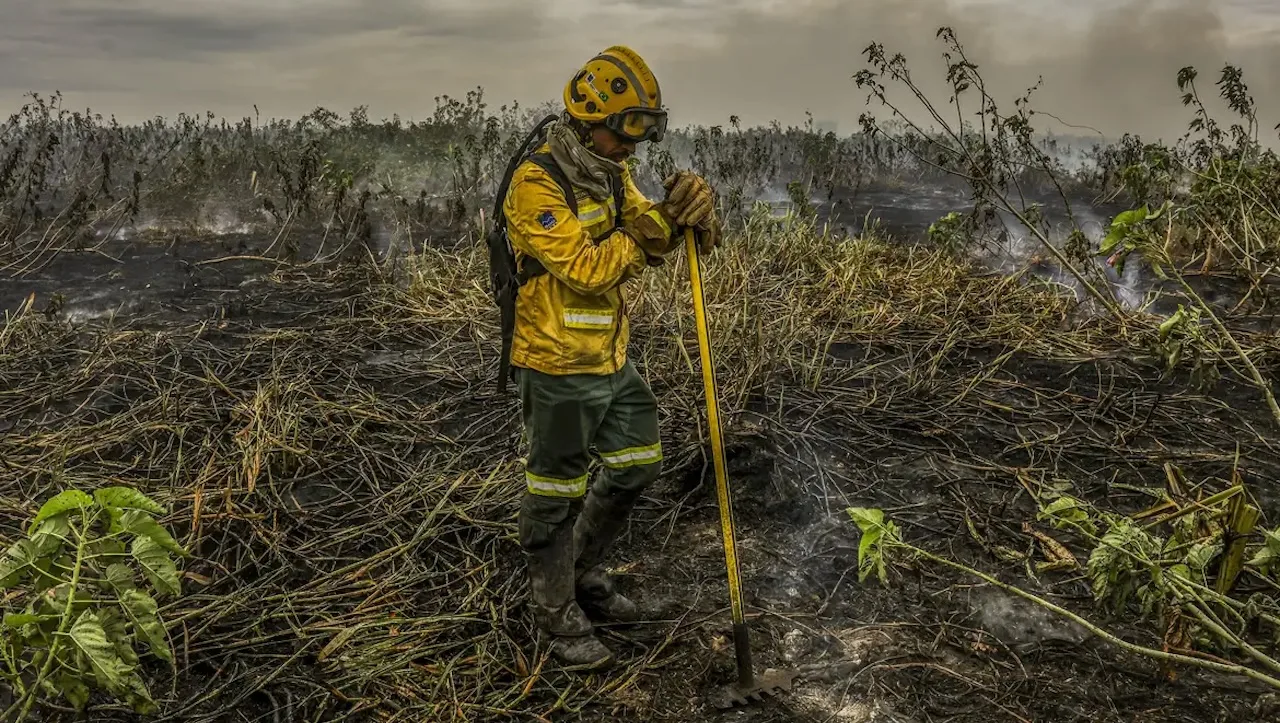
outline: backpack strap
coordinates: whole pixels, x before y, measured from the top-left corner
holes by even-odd
[[[541,168],[555,180],[562,190],[571,211],[575,216],[579,212],[575,192],[567,176],[562,170],[549,152],[531,154],[528,160]]]
[[[552,157],[550,153],[538,153],[530,156],[529,160],[533,162],[549,174],[562,189],[572,213],[577,216],[578,208],[576,194],[571,183],[566,175]],[[615,207],[614,222],[613,227],[594,240],[598,242],[623,226],[623,211],[625,199],[625,189],[620,176],[612,177],[613,196]]]
[[[555,180],[561,189],[572,214],[576,216],[578,212],[578,207],[575,193],[570,182],[549,152],[531,154],[527,159],[542,169]],[[520,286],[526,284],[530,279],[548,272],[544,265],[536,257],[526,257],[519,265],[518,277]]]

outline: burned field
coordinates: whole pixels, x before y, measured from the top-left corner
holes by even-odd
[[[792,691],[748,708],[723,712],[714,703],[735,672],[725,570],[687,265],[679,255],[635,285],[631,355],[659,395],[665,466],[617,546],[614,571],[647,620],[600,628],[621,664],[593,675],[562,671],[536,643],[515,527],[523,476],[517,398],[494,391],[499,336],[481,236],[497,179],[532,116],[467,97],[412,125],[318,111],[298,121],[222,123],[192,118],[125,129],[36,98],[4,130],[0,168],[0,565],[0,717],[6,721],[822,721],[1223,721],[1280,719],[1280,561],[1276,379],[1280,356],[1271,307],[1280,160],[1237,137],[1185,150],[1126,141],[1091,150],[1092,165],[1070,174],[1027,138],[858,134],[844,139],[806,129],[685,129],[651,151],[632,169],[647,192],[674,166],[693,168],[715,184],[730,233],[703,267],[755,666],[795,672]],[[860,215],[853,238],[820,223],[871,198],[952,198],[957,176],[970,178],[972,212],[900,212],[915,238],[891,238]],[[1041,204],[1015,205],[1011,185],[1022,199],[1067,193],[1129,208],[1091,234],[1046,223]],[[980,265],[994,211],[1005,211],[1000,269]],[[1171,157],[1200,179],[1185,192]],[[943,145],[954,167],[923,154]],[[786,213],[758,199],[789,197]]]
[[[225,267],[167,295],[143,296],[131,314],[75,324],[37,302],[8,319],[1,358],[5,535],[16,539],[40,503],[60,488],[123,484],[144,490],[171,511],[163,520],[192,555],[182,562],[182,595],[161,604],[177,667],[142,663],[162,720],[983,720],[1265,720],[1266,688],[1238,676],[1183,670],[1167,677],[1158,663],[1121,652],[1033,605],[960,574],[921,563],[894,569],[888,586],[858,581],[859,531],[847,507],[884,508],[911,541],[1022,586],[1097,620],[1083,564],[1035,573],[1049,557],[1034,533],[1074,540],[1037,519],[1031,492],[1053,484],[1107,509],[1136,512],[1153,505],[1166,487],[1166,465],[1216,491],[1241,474],[1269,519],[1277,512],[1265,494],[1280,462],[1256,390],[1226,384],[1198,394],[1134,361],[1133,343],[1151,330],[1073,318],[1071,300],[1000,277],[983,277],[934,252],[872,241],[824,240],[803,223],[749,227],[708,268],[708,291],[756,663],[799,672],[793,693],[745,711],[721,713],[708,703],[734,675],[717,507],[700,417],[701,393],[683,263],[660,271],[645,286],[633,349],[662,400],[666,472],[642,504],[618,551],[618,572],[651,621],[604,632],[624,663],[606,675],[560,673],[534,646],[514,525],[520,489],[518,409],[491,389],[496,329],[482,285],[483,259],[476,249],[426,250],[404,261],[397,281],[355,264],[318,268]],[[1158,647],[1162,637],[1128,613],[1101,623],[1128,640]],[[130,720],[128,707],[95,698],[94,720]],[[184,267],[164,254],[147,266],[157,283]],[[126,256],[165,242],[139,238],[117,252]]]

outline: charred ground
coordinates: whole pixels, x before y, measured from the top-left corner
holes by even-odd
[[[793,284],[768,279],[760,255],[728,249],[708,278],[729,437],[730,470],[757,665],[795,668],[803,674],[793,694],[747,711],[720,713],[708,704],[733,675],[723,558],[709,457],[701,437],[699,377],[678,350],[696,355],[679,263],[648,284],[633,349],[662,399],[666,473],[643,502],[618,551],[618,570],[652,622],[605,632],[624,664],[605,676],[561,673],[535,649],[514,530],[520,490],[515,399],[492,393],[494,329],[473,250],[424,250],[394,280],[362,264],[301,268],[242,260],[190,266],[188,261],[257,253],[270,238],[190,242],[177,262],[170,239],[140,239],[118,250],[111,283],[138,290],[125,314],[70,322],[65,315],[94,289],[69,287],[59,308],[38,304],[7,323],[0,365],[5,514],[0,531],[15,536],[39,502],[60,487],[109,480],[146,489],[173,510],[166,522],[189,547],[185,595],[162,608],[180,661],[175,675],[153,666],[148,677],[167,721],[351,720],[1152,721],[1261,720],[1274,713],[1264,692],[1232,678],[1183,672],[1169,682],[1153,662],[1125,656],[1010,596],[927,566],[900,568],[887,588],[857,582],[858,531],[843,510],[850,505],[882,507],[919,543],[1091,614],[1092,600],[1079,572],[1035,573],[991,554],[996,544],[1036,554],[1022,523],[1038,524],[1020,477],[1066,481],[1084,498],[1129,512],[1144,506],[1132,487],[1158,487],[1169,462],[1193,479],[1222,478],[1238,467],[1251,480],[1273,480],[1280,464],[1255,390],[1226,383],[1203,395],[1158,374],[1111,323],[1074,318],[1071,301],[1000,277],[984,278],[933,252],[876,242],[826,242],[867,274],[858,285],[832,286],[814,264],[770,269]],[[778,309],[795,307],[799,293],[815,311],[788,335]],[[1136,641],[1159,645],[1149,628],[1120,617],[1107,626]],[[105,282],[96,262],[66,257],[64,271]],[[95,698],[94,719],[130,720],[127,710]],[[744,236],[743,249],[787,242]],[[778,234],[813,234],[801,223]],[[1274,372],[1274,348],[1261,361]]]
[[[756,663],[800,672],[793,693],[747,710],[720,713],[709,704],[734,674],[725,578],[687,276],[682,258],[647,275],[635,304],[631,353],[659,393],[666,467],[618,546],[616,570],[651,620],[604,631],[623,663],[605,675],[561,672],[535,644],[516,532],[521,470],[517,402],[492,390],[499,344],[481,237],[494,190],[515,145],[540,114],[444,96],[430,120],[371,122],[361,108],[345,119],[322,108],[297,121],[189,117],[125,127],[36,96],[0,133],[0,392],[0,540],[9,551],[41,504],[62,489],[122,485],[145,491],[169,510],[161,521],[192,554],[182,562],[182,592],[160,600],[175,665],[140,662],[161,721],[845,721],[1223,721],[1276,719],[1276,647],[1278,566],[1250,565],[1231,593],[1197,610],[1242,623],[1217,640],[1192,637],[1178,601],[1145,618],[1133,602],[1111,614],[1096,605],[1087,540],[1043,511],[1048,491],[1126,518],[1161,503],[1183,512],[1234,488],[1262,514],[1250,550],[1276,543],[1279,408],[1268,397],[1280,360],[1273,316],[1280,158],[1260,145],[1251,99],[1229,66],[1217,85],[1241,123],[1219,127],[1200,105],[1191,68],[1178,75],[1194,131],[1173,148],[1130,137],[1080,152],[1036,136],[1025,98],[1006,113],[986,92],[948,28],[939,30],[956,95],[981,117],[983,130],[868,127],[846,139],[808,129],[717,127],[675,131],[632,169],[646,191],[679,166],[711,180],[731,233],[704,270]],[[889,559],[887,582],[859,581],[861,535],[847,508],[882,509],[908,542],[970,571],[905,557]],[[998,587],[1006,581],[1157,655],[1167,648],[1213,666],[1230,657],[1239,676],[1133,655]],[[98,690],[80,715],[59,695],[42,696],[35,720],[138,720],[126,705]],[[884,83],[912,84],[900,57],[874,45],[856,84],[884,101]],[[1202,552],[1226,536],[1216,507],[1191,541]],[[2,591],[6,614],[44,599],[20,586]],[[1146,571],[1151,582],[1180,566],[1181,547]],[[871,210],[913,239],[887,242]],[[793,212],[781,217],[762,202],[784,200]],[[34,681],[32,665],[5,680]]]

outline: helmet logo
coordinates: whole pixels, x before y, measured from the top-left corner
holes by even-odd
[[[609,95],[598,88],[595,84],[596,76],[592,73],[588,73],[585,77],[586,83],[600,100],[602,102],[608,103]],[[588,104],[588,112],[595,112],[595,108],[591,106],[594,104]]]

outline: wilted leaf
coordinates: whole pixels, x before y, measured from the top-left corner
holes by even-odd
[[[133,648],[133,636],[128,632],[127,620],[123,614],[113,609],[107,608],[100,610],[98,614],[100,622],[108,640],[113,644],[119,657],[127,664],[134,666],[138,663],[138,658]]]
[[[91,692],[87,685],[77,677],[66,672],[62,672],[56,678],[56,687],[77,711],[83,711],[89,700]]]
[[[1278,558],[1277,553],[1268,547],[1264,547],[1257,550],[1256,555],[1247,562],[1247,566],[1258,568],[1264,571],[1268,571],[1275,563]]]
[[[127,688],[127,678],[133,673],[133,668],[120,658],[113,643],[109,640],[97,615],[92,610],[86,610],[76,621],[69,632],[69,637],[76,650],[88,660],[99,686],[115,694],[123,693]]]
[[[142,510],[154,515],[162,515],[166,512],[164,508],[136,489],[124,486],[114,486],[96,489],[93,497],[105,508]]]
[[[1010,562],[1020,562],[1026,560],[1027,555],[1023,553],[1008,547],[999,545],[994,545],[992,551],[1001,559]]]
[[[144,682],[137,672],[133,672],[125,679],[126,689],[125,696],[131,707],[135,712],[146,715],[158,713],[158,707],[152,699]]]
[[[72,510],[89,507],[94,504],[94,499],[84,492],[74,489],[68,489],[49,499],[41,508],[29,526],[28,530],[33,530],[45,520],[49,518]]]
[[[1184,560],[1189,568],[1203,575],[1210,564],[1222,552],[1222,544],[1215,542],[1205,541],[1193,545]]]
[[[121,605],[133,623],[138,640],[146,643],[151,653],[162,660],[172,663],[173,659],[171,648],[168,642],[165,629],[159,619],[157,603],[149,595],[137,590],[128,590],[121,597]]]
[[[1039,541],[1048,561],[1037,566],[1043,571],[1074,568],[1079,564],[1071,551],[1049,535],[1033,529],[1030,524],[1023,522],[1023,531]]]
[[[180,595],[180,582],[175,563],[161,546],[149,537],[136,537],[131,544],[131,554],[141,567],[143,572],[157,590],[163,594]]]

